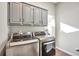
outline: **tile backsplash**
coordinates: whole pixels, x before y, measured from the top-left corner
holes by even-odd
[[[43,27],[39,26],[40,27],[36,26],[9,26],[9,32],[11,33],[20,32],[18,31],[27,32],[32,32],[39,31],[43,31],[47,30],[47,27]]]

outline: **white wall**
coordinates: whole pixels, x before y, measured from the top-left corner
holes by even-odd
[[[79,2],[61,2],[63,3],[59,3],[56,7],[57,8],[56,13],[56,21],[58,22],[57,31],[58,31],[57,34],[58,34],[57,38],[58,36],[57,41],[57,47],[58,47],[67,51],[71,53],[74,53],[75,55],[79,55],[79,52],[75,51],[76,48],[79,48],[79,31],[72,32],[70,33],[66,33],[62,31],[59,31],[58,29],[60,28],[59,23],[60,22],[62,22],[66,24],[75,28],[79,29]],[[71,28],[70,30],[72,30]]]
[[[4,3],[0,2],[0,53],[3,48],[4,44],[6,44],[4,42],[9,38],[7,38],[8,37],[8,26],[7,26],[7,3],[5,2]],[[4,43],[4,44],[3,43]]]
[[[33,5],[43,8],[44,8],[48,10],[48,16],[51,16],[51,19],[54,20],[55,20],[55,5],[53,3],[47,2],[25,2]],[[31,31],[43,31],[47,29],[47,27],[42,27],[34,26],[28,27],[30,26],[14,26],[10,27],[11,32],[16,32],[20,30],[24,32]],[[52,27],[53,33],[55,33],[55,30],[54,29],[56,28]]]

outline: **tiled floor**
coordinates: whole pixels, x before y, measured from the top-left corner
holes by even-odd
[[[60,49],[56,49],[56,55],[54,56],[72,56],[64,52],[59,50]]]

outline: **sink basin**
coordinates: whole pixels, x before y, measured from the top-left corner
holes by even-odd
[[[32,33],[28,34],[29,33],[18,34],[20,33],[14,33],[12,37],[12,38],[11,42],[15,42],[28,40],[32,39]]]
[[[32,39],[30,36],[13,36],[13,40],[10,42],[13,42],[24,41]]]

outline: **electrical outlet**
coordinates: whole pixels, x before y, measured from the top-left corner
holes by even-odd
[[[79,52],[79,48],[74,49],[78,52]]]

